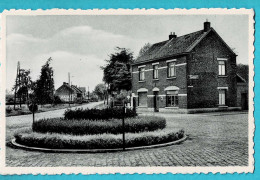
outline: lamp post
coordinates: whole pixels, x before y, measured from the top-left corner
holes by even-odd
[[[72,84],[71,78],[75,76],[70,76],[70,71],[68,74],[68,81],[69,87],[70,89],[74,90],[71,88]],[[72,96],[70,90],[69,91],[69,108],[70,106],[70,105],[72,97],[70,96]]]
[[[32,127],[33,127],[35,120],[35,112],[39,111],[38,110],[38,105],[34,102],[33,102],[29,104],[28,107],[30,111],[31,111],[33,116],[33,120]]]
[[[108,100],[109,96],[108,92],[109,84],[106,84],[106,93],[107,105],[108,107]]]
[[[125,151],[125,113],[126,109],[125,108],[125,103],[123,99],[123,106],[122,121],[122,131],[123,145],[123,151]]]

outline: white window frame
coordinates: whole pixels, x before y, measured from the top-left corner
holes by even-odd
[[[219,89],[219,105],[223,105],[222,106],[226,105],[226,89]]]
[[[153,67],[153,79],[158,79],[158,76],[159,72],[158,74],[159,70],[159,64],[154,64]],[[156,67],[158,68],[155,68]]]
[[[144,81],[145,79],[145,67],[140,67],[139,70],[139,81]]]
[[[166,107],[178,107],[179,105],[178,91],[166,91]],[[171,101],[170,106],[168,100],[170,98]]]
[[[224,60],[218,60],[218,75],[221,76],[226,76],[226,61]]]
[[[176,77],[176,61],[171,61],[173,62],[168,62],[167,65],[167,76],[168,78],[175,77]]]

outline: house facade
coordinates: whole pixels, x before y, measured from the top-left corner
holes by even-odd
[[[142,56],[138,57],[132,65],[132,96],[136,98],[136,106],[140,109],[148,109],[154,111],[161,111],[169,109],[181,109],[216,108],[237,107],[237,82],[236,59],[236,55],[232,50],[210,25],[210,22],[204,22],[204,27],[202,30],[178,37],[173,33],[169,34],[169,39],[152,45]]]
[[[77,86],[73,85],[69,85],[68,83],[64,82],[63,83],[57,90],[56,89],[55,95],[59,96],[59,98],[60,98],[62,102],[71,102],[82,101],[83,99],[83,93]]]

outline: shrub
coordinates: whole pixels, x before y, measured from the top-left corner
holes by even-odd
[[[71,135],[51,134],[45,134],[33,132],[27,132],[29,131],[25,132],[15,133],[16,142],[25,145],[33,147],[49,148],[62,149],[105,149],[122,148],[122,136],[120,135],[107,134],[76,136]],[[126,136],[126,147],[132,147],[152,145],[170,142],[175,141],[184,137],[184,131],[180,130],[179,132],[174,132],[161,130],[159,131],[149,132],[137,133],[139,134],[127,133]]]
[[[129,117],[133,117],[137,116],[136,112],[134,110],[127,108],[125,113],[124,113],[123,108],[118,107],[118,108],[113,107],[115,108],[96,109],[86,109],[78,108],[74,110],[68,109],[65,111],[64,118],[67,119],[81,119],[96,120],[100,120],[100,119],[104,120],[108,120],[113,118],[117,118],[121,119],[124,115],[125,118]]]
[[[75,135],[96,134],[109,133],[114,134],[118,134],[123,132],[122,125],[122,119],[112,119],[108,121],[104,120],[65,120],[61,118],[53,118],[51,119],[43,119],[38,121],[33,124],[33,131],[37,132],[46,133],[54,133],[71,134]],[[166,122],[165,118],[153,116],[145,116],[141,117],[129,118],[125,119],[125,132],[130,132],[134,133],[146,131],[154,131],[160,129],[164,129],[166,126]]]
[[[9,106],[7,107],[6,108],[6,113],[9,114],[12,112],[12,108]]]
[[[62,102],[62,101],[59,96],[55,95],[54,98],[54,105],[61,104]]]

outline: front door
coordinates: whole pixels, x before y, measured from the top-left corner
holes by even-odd
[[[242,110],[248,110],[248,94],[246,93],[241,93],[241,106]]]
[[[158,94],[158,93],[156,90],[154,93],[154,112],[159,112],[159,103],[158,105],[159,102],[158,97],[159,99]]]

